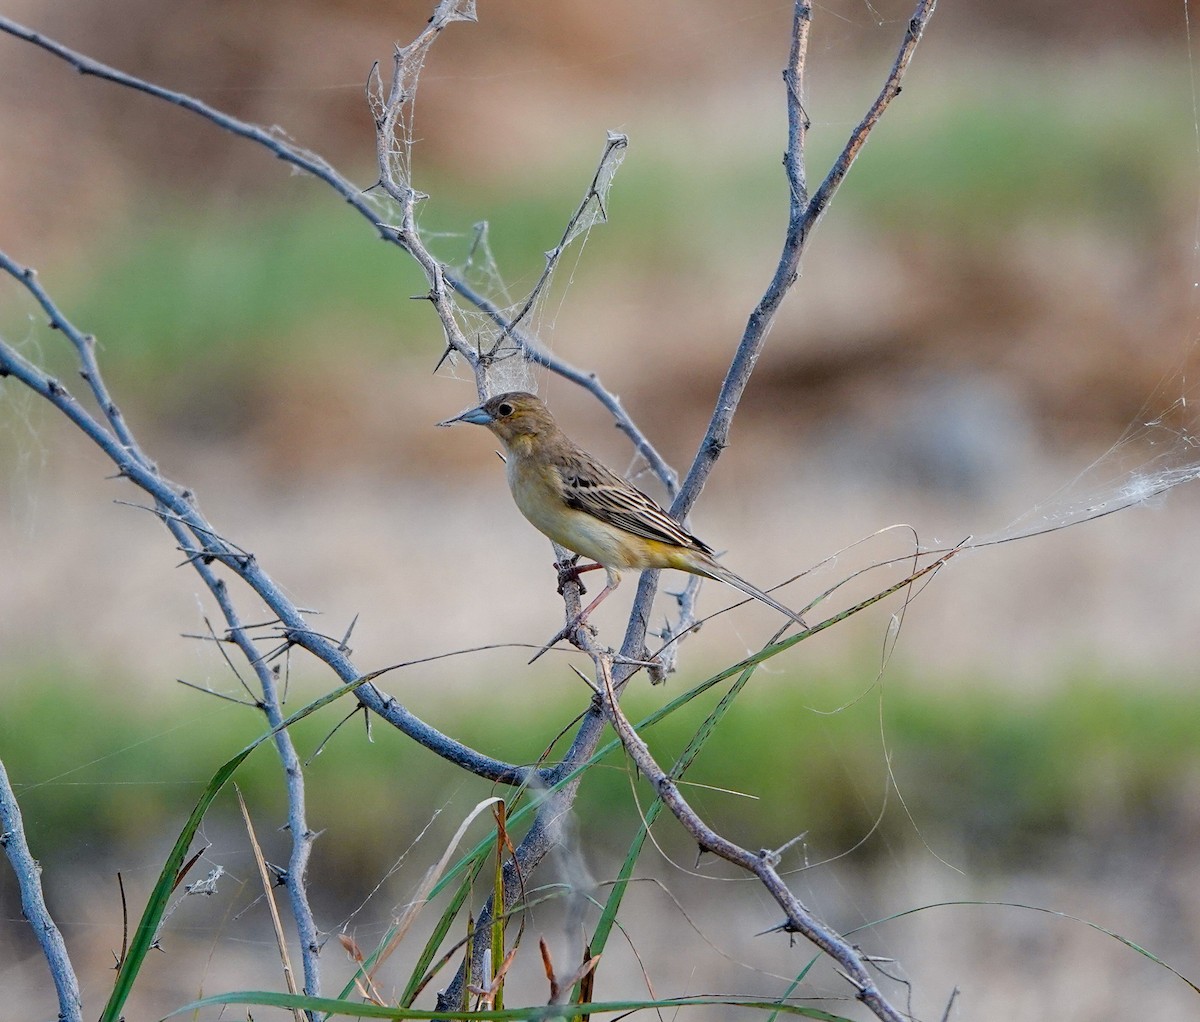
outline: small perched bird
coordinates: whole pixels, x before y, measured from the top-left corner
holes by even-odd
[[[631,485],[565,436],[540,398],[526,392],[507,392],[438,425],[464,422],[486,426],[504,443],[507,478],[515,503],[527,519],[554,542],[598,563],[577,570],[604,567],[608,585],[570,626],[578,626],[619,585],[621,571],[673,568],[726,583],[807,627],[802,617],[717,562],[712,549],[687,531],[650,497]]]

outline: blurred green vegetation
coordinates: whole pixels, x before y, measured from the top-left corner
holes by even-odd
[[[862,692],[848,690],[846,678],[787,678],[753,679],[685,779],[685,793],[706,819],[752,846],[776,847],[803,831],[815,855],[835,854],[859,843],[882,813],[882,823],[865,856],[908,841],[933,840],[979,862],[999,863],[1065,837],[1116,837],[1124,828],[1173,827],[1188,782],[1200,767],[1200,693],[1162,682],[1081,677],[1043,697],[1009,696],[969,678],[931,694],[896,676]],[[118,698],[120,679],[74,679],[50,668],[32,675],[7,678],[0,747],[22,806],[34,853],[46,859],[83,853],[93,860],[173,834],[214,770],[261,730],[257,712],[193,693],[132,701]],[[385,726],[374,723],[370,742],[359,715],[335,734],[307,771],[310,823],[329,835],[318,847],[341,884],[380,874],[440,808],[450,830],[477,799],[503,793],[463,775]],[[520,762],[534,762],[586,704],[579,685],[512,692],[512,698],[480,700],[487,687],[463,684],[462,703],[423,713],[435,726],[490,754]],[[650,795],[617,752],[590,773],[576,811],[583,837],[596,851],[622,854],[640,819],[630,790],[647,806]],[[264,831],[283,821],[285,809],[277,762],[270,748],[261,748],[236,777]],[[722,692],[713,690],[644,734],[662,763],[670,764]],[[301,757],[311,757],[353,703],[346,699],[294,728]],[[684,689],[675,678],[667,692],[638,683],[628,694],[626,710],[635,721]],[[320,691],[309,684],[303,696],[293,692],[291,710]],[[668,841],[681,838],[669,824],[659,827]],[[220,811],[234,813],[231,794]]]
[[[1195,768],[1200,699],[1153,684],[1083,678],[1048,699],[1005,699],[968,679],[936,699],[893,679],[880,707],[874,694],[835,714],[813,712],[845,698],[837,679],[749,689],[688,779],[764,796],[761,802],[694,788],[695,802],[721,824],[760,833],[766,846],[808,829],[832,847],[848,846],[869,829],[889,790],[888,756],[905,802],[920,827],[953,830],[964,842],[1002,854],[1040,832],[1118,820],[1124,807],[1169,816],[1173,779]],[[103,363],[117,392],[181,399],[162,378],[176,374],[192,388],[238,376],[294,371],[317,351],[354,349],[370,358],[436,358],[439,333],[412,262],[314,184],[299,211],[265,207],[198,210],[194,195],[148,198],[143,221],[89,242],[65,291],[43,268],[42,278],[77,325],[100,336]],[[1166,87],[1161,76],[1127,71],[1097,75],[1096,89],[1061,88],[1032,76],[991,91],[986,73],[975,90],[942,97],[915,120],[886,120],[838,196],[839,207],[895,235],[939,231],[949,246],[1050,217],[1092,222],[1099,231],[1139,233],[1160,229],[1174,187],[1195,171],[1195,115],[1178,107],[1189,91]],[[51,670],[8,681],[0,732],[5,758],[22,791],[34,843],[69,844],[85,818],[94,841],[129,841],[131,827],[168,826],[219,762],[259,731],[254,713],[224,704],[137,703],[95,695],[120,691],[119,678],[85,687]],[[594,235],[588,257],[596,273],[631,260],[678,273],[728,247],[760,247],[766,230],[776,230],[786,191],[777,160],[738,145],[696,154],[669,135],[635,140],[608,204],[614,225]],[[517,180],[464,181],[433,169],[419,182],[433,194],[420,219],[437,254],[455,264],[465,259],[475,221],[486,215],[498,267],[516,295],[535,280],[592,170],[580,164]],[[346,835],[349,849],[382,818],[419,826],[430,800],[411,805],[397,795],[397,777],[421,777],[423,793],[461,787],[459,776],[391,733],[366,743],[360,725],[350,725],[315,762],[310,777],[315,825]],[[565,689],[529,704],[489,699],[486,715],[472,705],[440,726],[497,755],[529,761],[576,712],[579,692]],[[586,798],[632,825],[628,773],[618,757],[589,781]],[[265,749],[252,759],[240,781],[250,796],[278,802],[276,769]],[[837,119],[813,130],[809,182],[816,184],[848,126]],[[684,714],[654,730],[660,756],[682,747],[696,715]],[[330,725],[325,717],[297,728],[298,741],[312,751]],[[21,340],[28,309],[9,302],[3,326]],[[894,836],[914,832],[902,813],[890,812],[884,823]],[[648,713],[662,692],[638,690],[631,703]]]
[[[42,267],[43,276],[76,324],[100,337],[109,375],[137,393],[161,389],[163,374],[184,374],[192,385],[251,373],[270,378],[302,366],[316,352],[352,348],[370,358],[436,358],[440,331],[426,303],[410,300],[426,288],[413,263],[315,183],[290,208],[186,194],[150,195],[139,207],[139,220],[80,243],[68,287]],[[877,130],[835,201],[841,224],[858,220],[899,240],[937,234],[945,245],[989,243],[1030,223],[1090,224],[1100,235],[1157,236],[1184,188],[1190,193],[1195,170],[1196,122],[1171,71],[1126,59],[1051,81],[1042,72],[1017,81],[982,68],[973,87],[899,107]],[[697,153],[694,137],[666,124],[662,133],[634,139],[607,206],[614,224],[591,238],[587,271],[600,280],[609,268],[643,264],[647,275],[690,273],[698,264],[762,249],[764,240],[781,236],[786,189],[772,139],[739,125],[730,144]],[[435,254],[457,266],[467,257],[474,223],[486,218],[498,267],[515,298],[531,287],[594,169],[584,158],[516,177],[472,176],[428,166],[417,180],[430,194],[419,219]],[[809,184],[815,189],[857,115],[827,109],[809,137]],[[7,311],[0,327],[19,338],[23,330]]]
[[[1195,123],[1183,106],[1187,92],[1154,89],[1152,82],[1130,83],[1128,90],[1106,82],[1101,103],[1095,94],[1046,94],[1035,83],[1009,83],[1000,97],[965,96],[943,108],[938,115],[900,128],[888,120],[852,173],[853,181],[838,198],[887,231],[993,238],[1036,222],[1073,228],[1089,223],[1101,233],[1153,239],[1163,231],[1181,188],[1190,190],[1195,171],[1196,131],[1180,132],[1180,126]]]

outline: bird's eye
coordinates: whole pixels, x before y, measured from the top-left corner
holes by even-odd
[[[512,404],[506,402],[500,404],[497,408],[498,415],[502,417],[506,417],[512,414],[514,410],[514,408]]]

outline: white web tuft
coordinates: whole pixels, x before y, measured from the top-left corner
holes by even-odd
[[[1144,409],[1117,441],[1065,484],[996,533],[978,537],[966,546],[977,547],[1051,532],[1135,507],[1162,508],[1170,490],[1200,478],[1200,441],[1197,424],[1188,420],[1195,405],[1186,394],[1186,374],[1181,370],[1164,381],[1146,403]],[[1192,339],[1192,354],[1200,354],[1200,336]],[[1158,407],[1162,411],[1148,415],[1144,410]],[[1170,400],[1167,395],[1173,392],[1181,395]]]
[[[485,299],[483,306],[464,300],[464,287],[456,288],[459,299],[456,308],[465,335],[470,338],[480,356],[485,390],[489,395],[513,390],[538,391],[535,367],[548,346],[544,339],[552,333],[554,316],[546,313],[555,292],[554,279],[566,255],[573,255],[568,285],[592,228],[607,222],[607,200],[614,178],[625,156],[627,136],[609,131],[596,172],[557,244],[545,254],[545,265],[535,284],[523,298],[514,299],[490,247],[487,222],[475,224],[470,235],[456,236],[468,242],[465,258],[451,265],[459,281]],[[454,373],[453,359],[445,359],[442,364]],[[560,304],[566,288],[557,291]]]
[[[537,391],[533,364],[544,361],[542,334],[553,328],[544,315],[556,270],[569,250],[578,262],[591,229],[607,220],[607,198],[627,145],[627,136],[609,131],[596,173],[558,243],[545,254],[546,264],[536,283],[522,300],[514,301],[488,242],[487,222],[477,223],[468,234],[425,234],[418,228],[416,208],[426,196],[413,185],[412,161],[414,113],[418,82],[431,46],[444,26],[455,20],[475,20],[474,4],[468,0],[443,0],[425,29],[410,44],[394,51],[392,75],[386,87],[376,63],[367,82],[367,99],[375,121],[381,190],[387,198],[379,198],[381,223],[398,224],[392,228],[424,267],[440,297],[443,280],[453,297],[452,305],[443,302],[438,305],[449,346],[435,369],[457,373],[456,355],[469,345],[473,369],[482,390],[488,395],[514,389]],[[465,240],[466,251],[460,262],[437,262],[425,248],[425,238]]]

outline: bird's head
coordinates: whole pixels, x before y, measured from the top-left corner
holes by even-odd
[[[509,447],[524,440],[550,433],[557,428],[545,404],[533,394],[516,391],[493,396],[482,404],[455,417],[439,423],[441,427],[463,422],[486,426]]]

